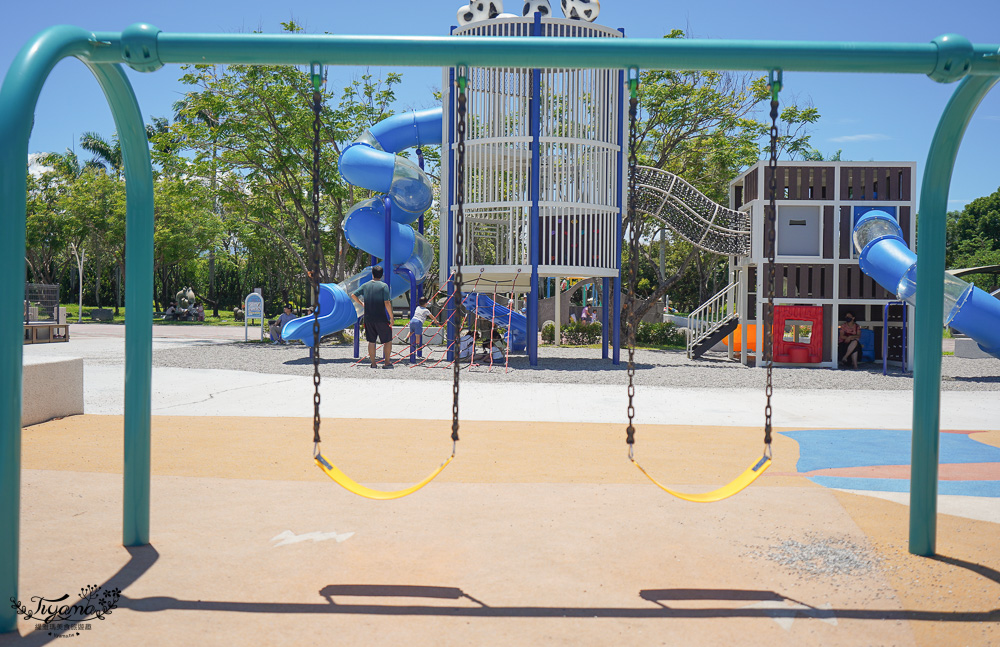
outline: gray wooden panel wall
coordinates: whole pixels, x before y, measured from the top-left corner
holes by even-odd
[[[833,265],[827,264],[795,264],[775,263],[775,296],[780,298],[827,299],[833,298]],[[768,264],[764,263],[761,271],[765,272],[765,282],[768,270]]]
[[[779,165],[777,169],[777,199],[800,200],[834,200],[834,167],[822,167],[783,165]],[[765,167],[764,183],[765,199],[769,198],[768,189],[771,176],[771,170]]]
[[[911,190],[912,180],[910,167],[841,167],[840,200],[854,200],[870,202],[887,201],[907,201],[911,199]]]

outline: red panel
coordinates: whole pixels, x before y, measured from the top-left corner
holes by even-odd
[[[796,363],[821,363],[823,352],[823,306],[775,306],[773,334],[774,344],[774,354],[776,361],[786,361]],[[787,320],[812,322],[812,331],[809,344],[784,341],[783,334]]]

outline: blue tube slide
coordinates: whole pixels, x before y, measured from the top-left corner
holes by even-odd
[[[860,254],[860,269],[883,287],[912,305],[916,306],[916,270],[917,256],[905,244],[900,227],[892,216],[882,211],[874,210],[864,214],[855,225],[853,232],[854,245]],[[972,284],[945,273],[943,325],[951,327],[975,340],[983,351],[1000,358],[1000,301]]]
[[[511,351],[521,352],[525,350],[527,342],[527,318],[522,314],[512,311],[494,302],[491,298],[484,294],[474,293],[468,293],[463,296],[463,303],[466,309],[473,312],[479,317],[489,320],[496,326],[507,330],[506,335],[506,342]]]
[[[408,268],[419,282],[426,276],[433,262],[434,248],[409,225],[431,206],[433,198],[431,181],[417,165],[395,154],[411,146],[436,145],[442,142],[442,109],[437,108],[393,116],[372,127],[342,152],[339,162],[340,173],[351,184],[387,194],[391,203],[390,250],[395,269]],[[364,313],[349,296],[358,286],[371,280],[370,267],[338,284],[320,284],[319,313],[320,337],[351,327]],[[355,203],[341,225],[349,244],[379,258],[385,258],[386,207],[382,196]],[[284,326],[281,337],[286,340],[300,340],[311,346],[313,339],[313,316],[296,318]],[[383,280],[388,280],[392,299],[411,289],[408,277],[387,270]]]

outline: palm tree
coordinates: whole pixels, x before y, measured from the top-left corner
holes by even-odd
[[[86,132],[81,136],[80,143],[81,147],[95,156],[89,164],[98,165],[112,171],[120,178],[123,173],[123,159],[121,145],[115,133],[110,141],[95,132]]]
[[[203,105],[199,105],[201,96],[197,93],[188,93],[183,99],[173,104],[174,116],[175,121],[201,122],[211,130],[212,176],[210,186],[213,198],[213,210],[217,218],[221,218],[217,187],[217,163],[216,130],[221,122],[221,118]],[[219,318],[218,301],[215,294],[215,250],[214,245],[209,250],[209,290],[208,301],[212,304],[213,316]]]

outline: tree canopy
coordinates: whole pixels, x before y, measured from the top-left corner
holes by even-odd
[[[949,212],[947,222],[947,242],[946,261],[948,269],[1000,265],[1000,188],[989,195],[978,198],[969,203],[962,211]],[[976,274],[964,278],[984,289],[993,290],[1000,284],[1000,277],[995,274]]]
[[[190,285],[217,307],[233,307],[253,288],[262,287],[274,303],[306,300],[306,222],[312,210],[311,177],[313,134],[312,84],[308,68],[290,66],[194,65],[183,67],[180,81],[186,89],[168,117],[153,117],[146,130],[151,144],[155,186],[155,275],[157,300],[164,306],[180,286]],[[727,203],[728,182],[763,156],[770,126],[765,114],[769,95],[765,79],[753,75],[690,71],[646,71],[640,76],[638,162],[677,173],[716,202]],[[46,171],[29,176],[27,263],[34,279],[72,286],[76,272],[69,246],[87,249],[87,302],[109,300],[110,274],[124,270],[124,187],[121,150],[116,134],[87,132],[77,144],[92,157],[84,163],[73,151],[45,156]],[[321,181],[321,281],[336,282],[368,265],[368,256],[347,244],[340,223],[354,204],[372,194],[344,182],[337,165],[340,152],[366,130],[398,110],[396,92],[404,77],[392,70],[379,77],[367,71],[340,83],[325,79],[321,91],[320,122]],[[641,219],[634,224],[642,233],[640,276],[643,301],[635,315],[640,316],[669,291],[675,303],[686,309],[699,304],[726,276],[725,258],[699,251],[667,232],[661,239],[655,224]],[[807,130],[820,117],[816,108],[791,101],[783,104],[779,121],[779,149],[785,158],[816,156]],[[424,148],[429,175],[436,184],[441,151]],[[434,211],[427,213],[425,230],[433,246],[439,231]],[[298,25],[290,21],[282,26],[289,33],[302,32]],[[661,244],[665,261],[661,273],[658,260]],[[666,38],[684,38],[683,32],[674,30]],[[428,96],[428,103],[441,100],[437,93]]]

